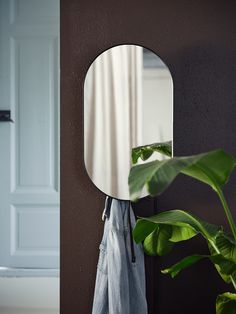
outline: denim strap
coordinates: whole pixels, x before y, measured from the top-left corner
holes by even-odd
[[[136,259],[135,254],[134,245],[132,231],[131,216],[131,210],[132,210],[131,206],[131,202],[129,202],[129,206],[128,211],[129,209],[129,215],[128,219],[129,223],[130,239],[131,255],[131,259],[132,263],[135,263]]]
[[[107,219],[109,219],[111,206],[112,202],[112,197],[108,196],[107,195],[105,206],[102,217],[102,220],[105,221]]]

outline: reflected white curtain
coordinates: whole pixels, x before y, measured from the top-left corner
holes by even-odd
[[[141,126],[142,116],[142,48],[131,45],[124,45],[112,48],[105,52],[96,59],[90,67],[85,80],[84,97],[84,118],[85,162],[88,173],[97,187],[107,194],[122,199],[129,199],[128,184],[128,176],[131,164],[131,148],[140,145],[142,140],[142,130]]]

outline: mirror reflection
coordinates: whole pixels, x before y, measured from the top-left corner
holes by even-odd
[[[131,165],[131,154],[132,148],[156,142],[161,142],[173,140],[173,84],[171,75],[167,67],[161,59],[151,51],[140,46],[132,45],[120,45],[107,50],[97,57],[88,70],[85,81],[84,90],[84,159],[87,172],[94,184],[105,194],[118,199],[129,200],[128,176]]]
[[[0,314],[59,314],[59,20],[59,0],[44,1],[30,0],[0,0],[0,19],[1,23],[0,44],[0,139],[1,146],[0,161]],[[6,122],[6,112],[10,115],[13,122]]]

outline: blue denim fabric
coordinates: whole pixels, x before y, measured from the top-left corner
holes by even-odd
[[[134,226],[135,222],[135,218],[129,201],[122,201],[113,199],[110,207],[106,206],[104,214],[106,218],[103,237],[100,246],[100,251],[98,263],[94,297],[92,314],[147,314],[147,306],[145,288],[145,280],[144,257],[143,251],[141,245],[137,245],[133,241],[134,255],[131,249],[132,245],[131,241],[130,226]]]

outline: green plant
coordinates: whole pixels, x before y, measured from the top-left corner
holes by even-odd
[[[150,255],[157,255],[161,256],[169,253],[174,245],[179,242],[188,240],[197,235],[201,235],[207,242],[209,249],[209,254],[205,255],[199,254],[188,256],[174,265],[162,271],[163,274],[168,274],[174,277],[180,272],[187,267],[194,264],[203,259],[208,259],[215,265],[216,269],[223,280],[227,283],[232,284],[236,291],[236,226],[229,207],[222,190],[225,185],[228,181],[229,177],[236,165],[236,159],[231,155],[220,149],[192,156],[167,158],[163,160],[156,160],[139,165],[134,165],[130,171],[129,180],[130,196],[133,201],[138,199],[145,185],[150,196],[157,196],[164,192],[179,174],[187,175],[208,185],[216,192],[220,200],[229,224],[231,232],[228,233],[224,231],[222,226],[217,226],[209,223],[201,219],[189,212],[177,209],[162,212],[152,217],[138,219],[132,234],[137,244],[143,242],[143,246],[146,253]],[[166,142],[135,148],[132,153],[132,159],[134,164],[136,164],[139,158],[146,161],[155,151],[170,156],[171,148],[171,142]],[[236,294],[227,292],[218,296],[216,302],[216,314],[236,314]]]

